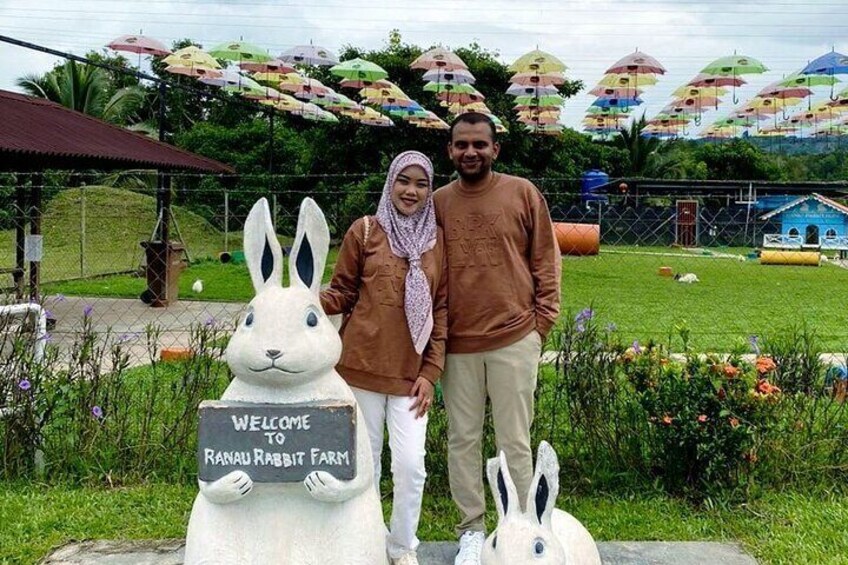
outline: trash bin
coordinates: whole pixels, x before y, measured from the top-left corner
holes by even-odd
[[[179,277],[187,265],[184,259],[184,244],[172,242],[168,244],[162,241],[146,241],[140,243],[145,251],[147,288],[140,298],[144,302],[154,307],[164,307],[177,301],[179,290]]]

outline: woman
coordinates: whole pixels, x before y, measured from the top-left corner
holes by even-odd
[[[424,465],[427,413],[433,401],[434,387],[443,370],[447,329],[446,262],[442,232],[436,225],[432,196],[433,168],[428,158],[419,152],[407,151],[397,156],[390,166],[376,216],[367,216],[354,222],[344,238],[330,287],[321,293],[322,305],[327,315],[346,314],[341,330],[343,351],[337,370],[352,388],[367,425],[374,459],[375,486],[379,491],[384,427],[388,427],[394,487],[392,512],[387,546],[393,565],[417,565],[417,532],[426,473]]]

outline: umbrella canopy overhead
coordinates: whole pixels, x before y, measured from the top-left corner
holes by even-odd
[[[514,74],[510,79],[511,83],[519,84],[527,86],[531,86],[536,85],[541,86],[560,85],[564,84],[566,79],[561,72],[541,73],[525,72]]]
[[[744,74],[759,74],[769,70],[761,62],[754,58],[740,55],[733,55],[720,58],[715,60],[702,69],[701,72],[706,74],[724,76],[736,76]]]
[[[468,71],[463,69],[447,70],[441,67],[429,70],[423,74],[422,78],[426,81],[440,83],[465,84],[474,84],[476,80],[473,74]]]
[[[221,66],[216,59],[196,46],[191,45],[175,51],[163,59],[164,63],[170,66],[181,67],[197,67],[211,69],[220,69]]]
[[[243,41],[234,41],[220,44],[209,50],[209,54],[217,58],[241,63],[243,61],[257,62],[261,63],[273,59],[264,49]]]
[[[292,65],[278,59],[271,59],[263,62],[249,61],[242,61],[238,64],[243,70],[261,73],[276,73],[280,74],[296,72],[296,68]]]
[[[146,54],[156,56],[165,56],[171,53],[171,50],[163,43],[155,39],[141,35],[123,35],[109,42],[106,46],[114,50],[139,54]]]
[[[436,68],[441,68],[453,70],[463,69],[467,70],[467,65],[461,58],[454,53],[444,48],[439,47],[429,50],[418,57],[411,63],[410,67],[414,69],[423,69],[428,70]]]
[[[546,73],[563,72],[567,69],[566,65],[552,54],[536,49],[518,58],[509,68],[509,70],[518,73]]]
[[[736,76],[726,76],[704,73],[700,73],[687,84],[691,86],[702,87],[737,87],[746,84],[746,82],[743,78]]]
[[[375,82],[388,77],[388,72],[378,65],[360,58],[354,58],[340,63],[330,68],[330,72],[347,80],[354,80]]]
[[[821,56],[812,61],[799,72],[802,74],[823,75],[848,74],[848,56],[842,54],[834,51]]]
[[[302,45],[296,46],[283,52],[278,58],[287,63],[318,66],[330,66],[338,64],[339,62],[335,55],[328,49],[310,44],[311,45]]]
[[[640,86],[647,86],[656,84],[658,79],[653,75],[640,75],[618,74],[606,74],[598,83],[599,86],[605,86],[623,88],[629,87],[634,88]]]
[[[641,74],[665,74],[666,68],[654,58],[637,50],[637,51],[627,55],[619,60],[606,70],[605,74],[616,73]]]

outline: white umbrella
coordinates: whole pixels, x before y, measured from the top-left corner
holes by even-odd
[[[278,59],[287,63],[322,66],[330,66],[339,64],[339,61],[333,53],[327,49],[319,46],[310,45],[296,46],[287,50],[280,55]]]

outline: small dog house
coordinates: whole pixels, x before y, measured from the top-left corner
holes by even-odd
[[[814,249],[822,251],[833,251],[848,252],[848,206],[815,193],[794,200],[759,217],[760,221],[769,221],[779,226],[779,233],[763,234],[763,248],[792,249]]]

